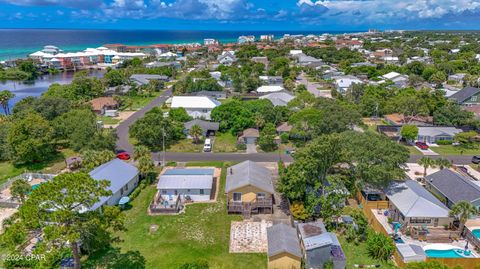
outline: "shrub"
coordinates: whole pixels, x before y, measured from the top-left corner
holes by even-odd
[[[182,265],[181,265],[180,269],[209,269],[209,267],[208,262],[204,261],[195,261],[197,262],[185,263]]]
[[[368,235],[366,244],[367,248],[368,255],[372,258],[385,261],[389,259],[393,253],[395,249],[394,245],[392,240],[383,234],[371,231]]]
[[[241,143],[237,143],[236,146],[237,150],[246,150],[246,148],[247,148],[245,143],[239,142]]]
[[[453,140],[439,140],[435,142],[437,143],[435,144],[442,145],[451,145],[453,144]]]
[[[304,221],[305,220],[309,217],[307,212],[306,211],[303,203],[301,202],[296,201],[290,206],[290,210],[292,214],[295,219]]]
[[[286,144],[289,142],[289,134],[287,133],[283,133],[280,135],[281,143]]]

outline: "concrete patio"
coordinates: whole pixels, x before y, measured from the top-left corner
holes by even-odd
[[[267,251],[268,244],[267,243],[267,235],[266,228],[272,226],[272,221],[265,221],[263,220],[259,222],[251,221],[231,222],[230,239],[230,246],[229,253],[262,253]]]

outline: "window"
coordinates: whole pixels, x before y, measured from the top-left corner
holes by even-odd
[[[471,99],[472,102],[476,102],[477,100],[477,96],[472,96]]]
[[[265,193],[257,193],[257,199],[265,199],[266,195]]]
[[[233,201],[237,202],[241,201],[242,193],[236,193],[238,192],[234,193],[233,194]]]
[[[166,190],[162,190],[161,193],[165,195],[167,194],[167,191]]]
[[[178,195],[178,191],[176,190],[174,190],[174,194],[177,195]]]
[[[204,189],[200,189],[199,192],[202,196],[204,193]]]
[[[190,193],[190,189],[187,189],[187,192]]]
[[[431,223],[431,219],[427,218],[411,218],[410,221],[410,223],[415,224],[429,224]]]

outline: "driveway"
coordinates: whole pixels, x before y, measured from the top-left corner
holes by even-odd
[[[314,82],[309,82],[306,77],[304,73],[301,73],[297,78],[297,84],[302,84],[306,86],[307,90],[311,93],[316,97],[332,98],[330,90],[318,90],[319,86],[320,88],[322,86],[318,83]]]
[[[246,153],[248,154],[257,153],[256,146],[255,144],[246,144]]]
[[[146,106],[136,112],[119,124],[116,128],[117,136],[118,136],[117,143],[117,148],[125,150],[130,153],[133,153],[133,145],[130,144],[128,140],[129,134],[128,136],[129,127],[140,118],[144,116],[146,112],[150,111],[152,108],[160,106],[172,95],[172,90],[167,88],[161,95],[156,98]]]

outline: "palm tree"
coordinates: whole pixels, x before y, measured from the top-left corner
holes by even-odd
[[[203,132],[200,126],[196,124],[190,128],[189,133],[194,139],[196,145],[199,141],[199,138],[202,134]]]
[[[8,90],[4,90],[0,92],[0,104],[2,107],[6,115],[10,114],[9,105],[9,101],[16,96],[15,95],[15,94]]]
[[[439,170],[443,170],[445,168],[449,168],[453,165],[452,164],[448,159],[442,158],[438,158],[440,159],[435,160],[435,164],[441,169]]]
[[[261,115],[257,114],[256,116],[255,114],[255,124],[257,129],[261,129],[265,125],[265,121],[263,117]]]
[[[138,160],[138,168],[141,175],[141,178],[147,178],[147,177],[150,173],[154,171],[155,167],[154,163],[152,159],[151,155],[142,155]]]
[[[478,209],[473,205],[469,202],[465,201],[460,201],[454,205],[451,209],[450,214],[450,216],[457,216],[460,222],[460,231],[462,234],[466,221],[473,216],[479,213]]]
[[[427,174],[427,170],[429,167],[433,167],[432,168],[436,166],[436,164],[434,160],[428,157],[421,157],[423,158],[419,159],[417,163],[423,167],[424,167],[424,178]]]
[[[151,154],[151,152],[149,148],[145,146],[141,145],[137,146],[134,149],[133,159],[136,161],[138,161],[141,157],[146,156],[150,156]]]

